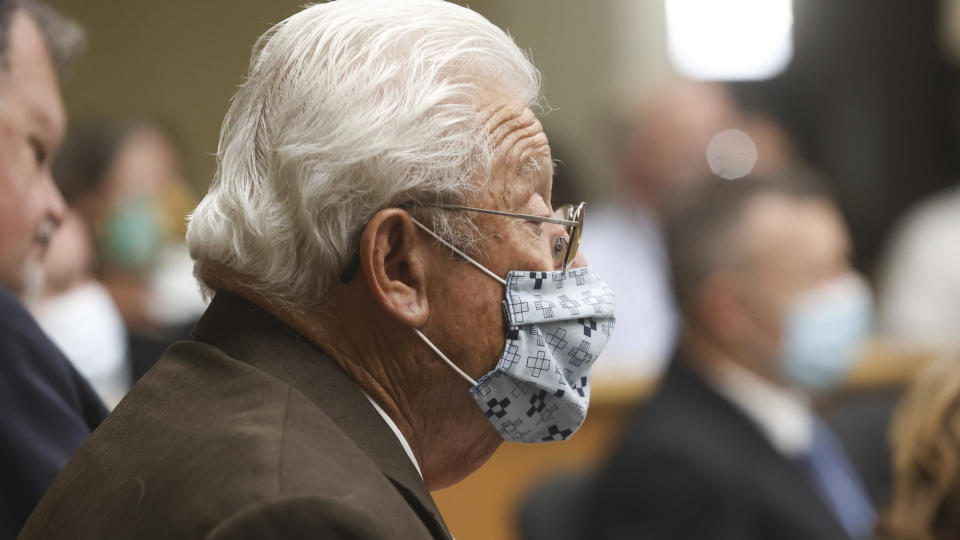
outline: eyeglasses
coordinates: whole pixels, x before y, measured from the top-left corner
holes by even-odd
[[[563,271],[566,272],[576,256],[579,247],[583,226],[585,201],[575,205],[571,204],[559,206],[554,213],[554,218],[518,213],[445,204],[417,203],[421,206],[475,212],[509,217],[544,223],[563,225],[567,233],[567,239],[556,239],[565,243],[564,253],[561,263]]]
[[[411,203],[400,206],[406,208],[414,205],[418,206],[475,212],[545,223],[555,224],[564,226],[567,233],[567,239],[558,238],[556,242],[564,242],[563,246],[556,245],[558,252],[562,250],[564,254],[560,262],[564,273],[568,270],[577,254],[582,234],[585,202],[581,202],[575,205],[569,204],[560,206],[554,212],[554,217],[548,217],[455,205],[432,203]],[[349,283],[356,274],[360,262],[359,251],[356,251],[340,277],[342,283]]]

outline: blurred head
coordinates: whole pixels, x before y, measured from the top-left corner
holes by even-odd
[[[756,145],[757,151],[757,160],[751,171],[755,176],[769,176],[786,174],[787,171],[804,168],[803,162],[798,153],[795,142],[790,133],[782,123],[771,115],[759,111],[753,112],[745,111],[742,115],[742,129]]]
[[[59,70],[75,53],[82,43],[82,33],[76,25],[61,18],[44,5],[31,1],[3,0],[0,4],[0,192],[4,193],[0,200],[0,284],[27,300],[32,296],[31,286],[43,282],[39,277],[45,252],[51,236],[63,217],[64,203],[53,181],[50,164],[62,137],[66,122],[65,112],[59,91]]]
[[[822,369],[832,376],[846,374],[831,372],[832,366],[848,367],[849,358],[829,358],[833,355],[850,354],[850,342],[862,337],[865,311],[870,314],[865,289],[848,262],[849,237],[838,209],[814,184],[799,178],[748,178],[732,181],[713,179],[704,189],[669,215],[667,231],[675,294],[686,322],[689,339],[715,352],[715,357],[738,363],[775,382],[817,386],[824,373],[812,373]],[[810,365],[821,360],[825,365]]]
[[[622,141],[621,158],[623,188],[627,194],[658,212],[673,199],[696,187],[710,172],[706,156],[707,147],[712,137],[721,131],[733,127],[737,121],[737,109],[735,101],[725,87],[715,84],[680,81],[666,86],[634,112]]]
[[[951,356],[938,359],[924,369],[913,383],[898,407],[891,429],[891,444],[893,451],[893,494],[889,507],[881,516],[877,529],[879,538],[894,540],[940,540],[955,539],[960,528],[960,359]]]
[[[163,243],[184,240],[186,215],[192,206],[188,188],[183,173],[179,149],[165,130],[156,124],[144,121],[116,122],[102,120],[82,124],[70,130],[55,164],[56,178],[68,205],[86,221],[94,236],[101,271],[132,273],[141,273],[150,268]]]

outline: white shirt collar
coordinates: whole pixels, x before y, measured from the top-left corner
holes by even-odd
[[[804,395],[778,386],[747,369],[731,362],[724,362],[715,366],[711,372],[714,389],[730,401],[755,423],[766,438],[783,456],[796,457],[807,453],[812,446],[814,437],[814,418],[809,401]]]
[[[396,437],[420,476],[423,480],[422,472],[409,444],[395,423],[385,411],[381,408],[379,404],[364,391],[364,395],[383,419],[384,421],[393,432]]]

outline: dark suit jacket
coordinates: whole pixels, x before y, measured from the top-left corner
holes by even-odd
[[[14,539],[32,510],[65,463],[106,415],[106,410],[92,389],[42,331],[31,316],[14,296],[0,287],[0,539]]]
[[[775,450],[754,424],[729,402],[707,386],[700,376],[680,361],[673,362],[660,389],[628,424],[625,437],[600,475],[585,512],[583,537],[592,539],[791,540],[827,540],[848,538],[846,533],[814,491],[799,465],[785,458]]]
[[[70,461],[28,521],[21,540],[77,538],[90,539],[297,539],[301,538],[402,539],[450,538],[428,491],[396,437],[353,381],[314,345],[256,306],[235,296],[219,293],[197,326],[194,341],[178,342],[170,347]]]

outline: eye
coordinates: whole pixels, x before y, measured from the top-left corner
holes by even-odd
[[[33,151],[35,159],[37,164],[41,166],[45,164],[47,157],[47,153],[46,149],[42,143],[38,139],[34,138],[30,138],[30,144]]]
[[[566,254],[567,248],[567,239],[562,236],[554,239],[552,245],[552,256],[557,266],[561,265]]]

